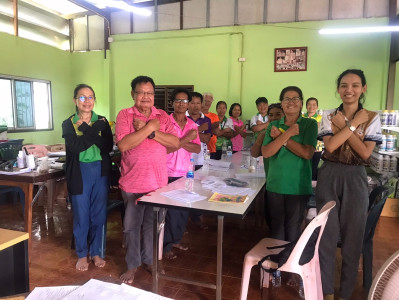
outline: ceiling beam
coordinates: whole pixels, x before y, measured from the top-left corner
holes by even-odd
[[[110,20],[110,13],[105,9],[100,9],[88,2],[83,0],[69,0],[69,1],[86,9],[93,12],[98,15],[103,17],[104,18],[108,21]]]

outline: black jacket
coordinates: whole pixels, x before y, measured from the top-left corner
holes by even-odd
[[[68,192],[73,195],[77,195],[83,193],[83,186],[79,158],[79,153],[86,150],[93,145],[96,145],[100,150],[102,161],[102,167],[101,176],[109,176],[111,168],[111,161],[109,153],[112,151],[113,143],[113,139],[111,129],[107,120],[100,120],[105,117],[99,115],[97,119],[100,119],[90,126],[86,123],[82,123],[78,128],[79,131],[83,132],[83,136],[77,136],[75,130],[71,121],[72,115],[62,123],[62,136],[65,140],[66,152],[66,166],[65,170],[67,183]],[[98,135],[100,131],[102,135]]]

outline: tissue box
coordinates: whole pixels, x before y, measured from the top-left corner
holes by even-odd
[[[47,150],[50,152],[58,152],[65,151],[65,144],[52,144],[54,145],[50,145],[46,146]]]

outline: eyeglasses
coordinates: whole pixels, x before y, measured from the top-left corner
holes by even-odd
[[[283,97],[282,103],[287,104],[290,102],[292,102],[296,104],[300,102],[298,101],[300,101],[302,100],[298,97],[288,98],[290,97],[285,97],[284,99]]]
[[[140,96],[154,96],[155,93],[153,92],[147,92],[139,91],[135,91],[136,94]]]
[[[95,99],[95,97],[91,96],[85,97],[87,96],[80,96],[76,98],[75,99],[81,100],[79,101],[83,102],[87,100],[90,101],[94,101]]]
[[[174,102],[177,103],[182,103],[186,104],[190,101],[189,100],[185,99],[174,99]]]

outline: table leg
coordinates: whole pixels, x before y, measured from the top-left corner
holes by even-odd
[[[158,232],[159,224],[159,212],[160,208],[158,207],[154,207],[153,210],[154,213],[153,218],[153,262],[152,271],[153,283],[153,287],[152,291],[157,294],[158,292],[158,262],[159,242]]]
[[[221,300],[222,290],[222,255],[223,235],[223,228],[224,216],[220,215],[218,215],[218,225],[217,246],[217,268],[216,289],[216,298],[217,300]]]
[[[28,245],[28,252],[29,254],[32,246],[32,210],[33,190],[33,184],[29,183],[30,184],[21,184],[21,188],[22,188],[25,194],[25,223],[24,230],[29,234]]]
[[[47,190],[47,216],[48,218],[52,218],[53,216],[53,202],[54,198],[55,182],[56,182],[55,179],[49,179],[51,180],[47,180],[46,184]]]

